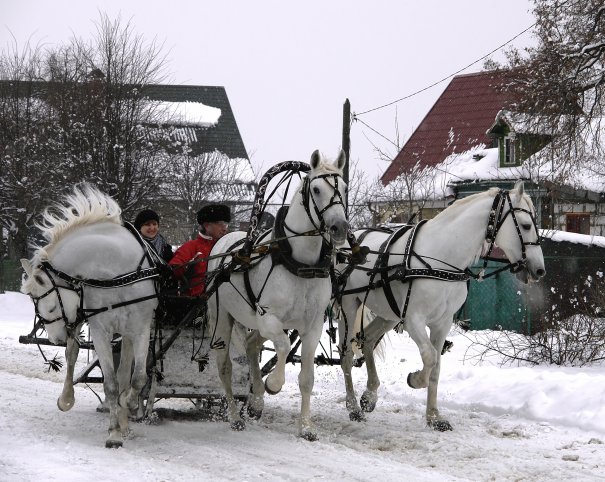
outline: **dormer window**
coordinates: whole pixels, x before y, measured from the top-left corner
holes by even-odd
[[[515,146],[515,137],[513,133],[509,135],[504,137],[503,165],[516,165]]]

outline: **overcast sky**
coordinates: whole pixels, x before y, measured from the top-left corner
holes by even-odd
[[[5,48],[8,43],[56,44],[73,36],[90,37],[100,11],[132,21],[136,32],[163,42],[170,62],[168,66],[171,83],[198,85],[220,85],[225,87],[241,133],[255,169],[263,171],[278,162],[291,159],[307,161],[315,148],[333,158],[342,144],[342,107],[346,98],[350,99],[352,112],[362,112],[408,95],[452,74],[503,44],[534,23],[528,0],[456,0],[389,1],[385,0],[307,0],[303,2],[247,0],[229,1],[186,0],[182,1],[130,0],[0,0],[0,47]],[[400,139],[407,140],[447,85],[448,80],[418,95],[359,118],[392,141],[396,139],[395,117],[399,122]],[[396,155],[396,148],[359,121],[351,128],[351,157],[372,178],[385,171],[387,164],[378,160],[372,143]],[[522,49],[533,41],[528,31],[510,44]],[[481,71],[482,61],[462,73]],[[496,61],[505,59],[501,51],[492,56]]]

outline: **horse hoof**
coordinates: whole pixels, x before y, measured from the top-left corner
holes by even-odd
[[[105,447],[108,448],[120,448],[123,446],[123,442],[120,440],[107,440],[105,443]]]
[[[417,388],[412,385],[411,380],[412,373],[409,373],[407,377],[407,382],[408,386],[409,386],[414,389]]]
[[[109,413],[109,407],[106,405],[102,403],[103,404],[99,404],[96,409],[96,412],[101,413]]]
[[[278,394],[281,390],[281,386],[279,389],[275,390],[270,389],[267,383],[267,381],[265,381],[265,391],[270,395],[274,395]]]
[[[231,429],[235,431],[241,431],[245,430],[245,422],[242,420],[237,420],[235,421],[230,423]]]
[[[315,432],[308,430],[301,432],[301,438],[302,438],[308,441],[313,442],[318,440],[318,436]]]
[[[434,420],[430,421],[427,421],[427,425],[437,431],[443,432],[448,431],[453,431],[453,428],[450,423],[446,420]]]
[[[356,422],[360,422],[365,421],[365,416],[362,411],[351,411],[353,412],[349,412],[349,416],[350,420]]]
[[[262,414],[262,410],[258,410],[248,405],[247,409],[247,413],[250,419],[257,420],[261,419]]]
[[[365,412],[372,412],[375,408],[376,404],[376,400],[371,400],[370,397],[369,397],[364,394],[360,399],[360,403],[361,409]]]
[[[60,411],[64,412],[68,411],[74,406],[74,402],[68,403],[61,402],[61,398],[57,400],[57,405]]]

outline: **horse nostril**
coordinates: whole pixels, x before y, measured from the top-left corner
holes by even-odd
[[[336,234],[339,230],[337,226],[333,225],[330,227],[330,231],[334,234]]]
[[[545,275],[545,270],[543,269],[538,269],[536,272],[537,276],[542,277]]]

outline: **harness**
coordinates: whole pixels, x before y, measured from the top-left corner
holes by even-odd
[[[103,312],[156,298],[158,297],[158,279],[163,269],[157,264],[165,263],[144,241],[136,229],[129,223],[124,223],[125,227],[133,234],[143,249],[143,256],[139,262],[136,270],[108,279],[102,279],[78,278],[70,275],[56,268],[48,261],[44,261],[38,266],[47,276],[52,284],[51,288],[38,297],[31,296],[35,309],[35,316],[45,325],[63,320],[70,335],[74,335],[75,328],[83,322],[87,322],[91,317]],[[98,308],[84,308],[84,287],[108,289],[126,286],[150,279],[155,280],[155,293],[153,294]],[[52,293],[56,293],[60,307],[61,315],[49,320],[42,317],[39,312],[38,305],[40,300]],[[66,314],[60,290],[67,290],[77,293],[80,303],[75,320],[70,323]],[[151,265],[150,269],[141,267],[146,260]],[[58,284],[56,278],[62,280],[66,285]]]
[[[322,174],[312,177],[306,177],[303,181],[301,191],[302,205],[314,229],[306,232],[298,232],[288,226],[285,220],[289,207],[283,205],[277,213],[274,228],[259,235],[257,228],[260,217],[265,207],[262,203],[269,181],[280,172],[291,171],[290,175],[295,172],[310,170],[310,165],[298,162],[288,161],[277,165],[266,173],[261,180],[256,194],[251,221],[246,237],[234,243],[226,252],[230,254],[239,246],[243,246],[233,256],[232,262],[226,263],[224,256],[216,272],[214,282],[207,291],[207,296],[213,294],[221,283],[230,279],[231,273],[242,273],[246,295],[240,294],[252,308],[262,315],[266,312],[258,303],[275,266],[281,265],[293,275],[304,279],[329,278],[332,270],[332,254],[333,248],[325,237],[326,225],[323,215],[327,210],[336,205],[346,205],[339,189],[339,181],[340,175],[336,173]],[[293,257],[289,238],[301,236],[322,236],[322,246],[318,262],[312,265],[300,262]],[[250,272],[266,255],[270,255],[272,263],[266,278],[258,294],[253,291],[250,279]],[[333,190],[332,196],[321,210],[317,204],[311,192],[311,184],[315,179],[320,179],[327,183]],[[268,244],[258,243],[266,238],[271,233],[271,240]],[[354,241],[354,236],[348,231],[347,238]],[[330,177],[335,181],[333,186],[329,181]],[[260,255],[252,259],[253,253]],[[351,244],[353,247],[359,249],[358,245]],[[313,216],[314,212],[317,222]]]
[[[456,282],[467,281],[471,278],[481,280],[491,277],[504,270],[509,269],[513,272],[517,272],[525,268],[527,260],[526,246],[533,245],[539,245],[539,236],[537,242],[524,241],[515,212],[524,212],[529,214],[537,234],[537,226],[533,213],[527,209],[514,207],[508,191],[499,190],[495,197],[489,214],[485,240],[488,244],[488,249],[484,259],[484,266],[477,275],[467,268],[461,269],[441,260],[436,260],[452,269],[435,268],[427,261],[428,257],[419,255],[414,249],[417,233],[428,220],[424,220],[413,226],[405,225],[391,233],[377,251],[369,251],[378,255],[373,267],[367,268],[356,266],[352,268],[348,266],[338,280],[338,285],[340,289],[337,294],[340,298],[345,295],[365,292],[364,305],[370,290],[382,288],[390,308],[399,319],[404,320],[407,312],[411,293],[413,279],[433,279],[450,282]],[[522,258],[514,263],[509,263],[495,271],[485,274],[488,261],[495,259],[489,256],[493,250],[498,233],[509,214],[512,218],[521,246]],[[346,282],[353,269],[365,270],[370,278],[367,286],[346,290]],[[409,233],[405,246],[402,263],[389,265],[389,257],[395,254],[390,251],[393,244]],[[403,305],[399,307],[390,284],[394,281],[408,283],[407,291]],[[417,260],[425,267],[416,269],[411,267],[412,258]],[[359,238],[359,243],[361,243],[370,230],[365,230]],[[381,277],[376,280],[377,274]],[[507,206],[508,210],[504,212]]]

